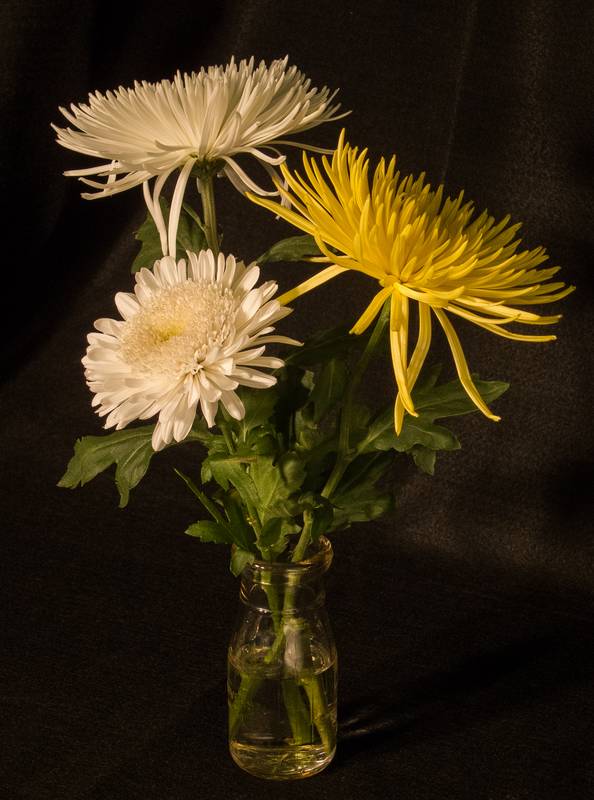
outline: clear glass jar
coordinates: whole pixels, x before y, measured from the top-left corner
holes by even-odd
[[[332,759],[336,746],[336,705],[337,667],[336,650],[326,610],[323,576],[332,561],[332,546],[325,537],[321,537],[302,561],[295,563],[257,561],[246,567],[241,577],[240,610],[229,648],[228,660],[229,744],[232,758],[245,771],[262,778],[285,780],[307,777],[321,771]]]

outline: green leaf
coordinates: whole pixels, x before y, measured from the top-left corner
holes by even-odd
[[[277,517],[268,519],[266,523],[263,525],[262,530],[258,538],[258,544],[264,548],[268,548],[276,544],[278,540],[281,536],[283,520]]]
[[[230,570],[235,577],[239,576],[243,571],[247,565],[253,563],[255,559],[255,554],[238,548],[238,549],[233,550],[230,563]]]
[[[445,427],[429,421],[423,414],[418,417],[409,417],[400,434],[396,439],[395,449],[401,452],[407,452],[417,445],[421,445],[434,450],[446,450],[451,451],[460,449],[461,445],[454,433]]]
[[[256,263],[261,264],[272,262],[272,263],[285,261],[289,262],[296,261],[300,261],[312,256],[318,256],[322,255],[312,235],[307,234],[287,238],[279,241],[270,248],[257,259]]]
[[[245,417],[241,420],[231,420],[231,423],[235,425],[241,440],[245,442],[248,440],[248,434],[253,430],[269,422],[274,413],[275,408],[279,398],[279,390],[276,385],[265,390],[253,389],[243,389],[237,392],[244,405],[245,409]]]
[[[356,450],[360,443],[366,438],[369,431],[371,418],[371,412],[368,407],[360,403],[353,403],[352,408],[352,421],[349,438],[351,447]]]
[[[337,490],[339,494],[346,494],[353,488],[364,483],[368,483],[374,485],[381,480],[388,471],[394,461],[395,456],[393,452],[389,451],[381,452],[375,451],[370,453],[359,455],[350,463],[340,482]]]
[[[151,444],[154,425],[130,428],[101,436],[85,436],[75,442],[74,454],[69,462],[65,473],[57,484],[61,487],[70,488],[84,485],[113,464],[116,464],[115,481],[120,497],[120,508],[125,507],[129,500],[130,491],[137,485],[147,472],[151,460],[155,452]],[[194,441],[203,441],[202,433],[192,430],[183,443]]]
[[[279,469],[285,485],[289,494],[293,493],[299,490],[305,480],[306,474],[304,462],[300,455],[294,451],[288,451],[280,457],[278,463]]]
[[[228,528],[231,537],[235,544],[242,549],[249,550],[253,546],[255,539],[254,531],[247,521],[245,517],[243,508],[236,492],[229,491],[220,494],[220,501],[224,508],[228,521]]]
[[[436,386],[426,386],[413,394],[415,407],[419,414],[432,420],[471,413],[478,410],[467,394],[459,380],[457,379],[450,382]],[[501,381],[484,381],[473,375],[474,383],[485,402],[489,404],[498,398],[509,388],[509,384]]]
[[[310,400],[313,404],[314,408],[313,418],[315,422],[321,421],[326,415],[340,400],[344,395],[346,388],[348,376],[348,372],[345,362],[334,358],[325,364],[317,377],[315,385],[310,395]]]
[[[120,507],[124,507],[128,504],[130,490],[138,484],[146,472],[154,452],[151,442],[154,427],[149,425],[116,432],[105,436],[88,436],[77,440],[72,457],[63,476],[57,486],[68,488],[84,485],[113,464],[116,464],[115,480],[120,496]]]
[[[434,450],[453,450],[461,448],[456,436],[444,426],[435,424],[434,420],[476,412],[477,408],[467,395],[459,379],[435,387],[438,371],[433,370],[420,389],[413,391],[413,399],[419,416],[405,415],[400,435],[396,436],[394,429],[393,410],[391,406],[378,415],[372,422],[357,449],[362,453],[374,450],[387,450],[392,448],[399,452],[407,452],[417,445]],[[485,381],[475,378],[475,384],[486,402],[490,403],[506,391],[509,384],[496,381]],[[424,463],[429,464],[426,456]]]
[[[187,527],[185,533],[193,537],[199,538],[204,542],[210,542],[228,544],[232,543],[228,530],[223,526],[211,520],[201,520]]]
[[[160,260],[163,256],[159,233],[151,216],[148,212],[147,217],[134,236],[141,244],[140,250],[131,266],[131,272],[134,273],[145,267],[152,269],[156,260]],[[207,246],[204,232],[201,222],[194,211],[184,204],[180,214],[176,243],[179,251],[184,255],[186,250],[198,252]],[[169,207],[167,202],[164,198],[160,198],[160,204],[165,224],[167,226],[169,215]]]
[[[208,460],[211,472],[214,479],[221,487],[225,491],[229,490],[230,485],[234,486],[242,498],[243,501],[253,508],[259,509],[259,499],[258,492],[251,477],[246,471],[244,465],[246,459],[238,459],[231,457],[216,457]],[[257,463],[255,456],[253,461]],[[258,457],[257,460],[259,460],[264,457]]]
[[[312,404],[308,404],[296,411],[294,418],[294,437],[298,447],[305,450],[312,450],[319,445],[325,436],[314,419]]]
[[[331,530],[345,527],[355,522],[369,521],[380,517],[392,510],[394,503],[393,496],[370,483],[365,483],[353,488],[347,493],[343,495],[337,494],[332,500],[334,507]]]
[[[366,433],[364,437],[359,443],[357,449],[360,454],[371,452],[375,450],[387,450],[394,447],[395,434],[394,427],[394,418],[393,407],[390,406],[378,415],[369,425]]]
[[[258,510],[263,525],[273,516],[286,516],[287,512],[283,513],[283,502],[289,498],[291,492],[286,483],[279,465],[274,463],[272,457],[259,456],[250,466],[249,476],[256,490],[257,498],[255,505]]]
[[[269,519],[263,527],[258,539],[258,546],[266,559],[275,559],[286,549],[288,537],[300,531],[300,526],[286,519],[277,517]]]
[[[207,248],[207,242],[203,226],[195,211],[186,204],[183,205],[180,215],[176,242],[178,251],[180,257],[185,256],[185,252],[189,251],[197,253],[201,250]]]
[[[205,458],[202,463],[201,468],[201,473],[200,475],[202,483],[205,484],[211,481],[213,477],[210,460],[209,458]]]
[[[145,267],[151,269],[156,261],[161,259],[163,255],[160,237],[151,215],[147,212],[147,217],[141,226],[135,234],[135,239],[141,243],[140,250],[134,260],[131,267],[131,272],[134,273]]]
[[[364,442],[364,447],[360,452],[368,452],[372,449],[385,450],[393,449],[399,452],[406,452],[410,450],[417,444],[435,450],[453,450],[460,449],[460,443],[456,436],[448,429],[443,426],[435,424],[425,416],[414,417],[406,414],[400,435],[396,436],[394,426],[393,409],[390,408],[376,419],[370,428],[367,438]]]
[[[434,473],[436,457],[436,451],[420,445],[416,445],[411,449],[411,454],[415,463],[419,470],[428,474],[433,475]]]
[[[392,462],[394,457],[392,453],[380,453],[376,452],[357,457],[349,466],[337,490],[332,497],[332,503],[334,507],[333,521],[330,530],[347,526],[354,522],[371,520],[381,517],[393,508],[394,500],[393,495],[380,487],[378,483],[386,474],[389,466]]]

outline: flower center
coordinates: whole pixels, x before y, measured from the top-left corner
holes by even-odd
[[[204,280],[186,282],[163,289],[142,306],[138,313],[126,322],[121,335],[121,352],[124,359],[137,373],[180,377],[189,373],[194,374],[201,369],[203,360],[213,347],[223,346],[234,330],[234,320],[238,302],[232,291]]]

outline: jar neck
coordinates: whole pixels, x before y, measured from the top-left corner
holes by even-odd
[[[323,577],[332,562],[332,549],[330,541],[321,536],[315,547],[309,550],[304,560],[299,562],[278,562],[256,561],[246,567],[241,576],[240,597],[243,603],[260,611],[274,613],[281,610],[285,615],[288,611],[297,612],[301,609],[322,603],[324,599]]]

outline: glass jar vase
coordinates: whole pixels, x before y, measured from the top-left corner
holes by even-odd
[[[229,745],[232,758],[245,771],[262,778],[285,780],[307,777],[321,771],[332,759],[336,746],[336,705],[337,667],[336,650],[326,610],[323,577],[332,560],[332,546],[324,536],[320,538],[303,560],[295,563],[256,561],[245,568],[241,576],[240,609],[228,652]]]

